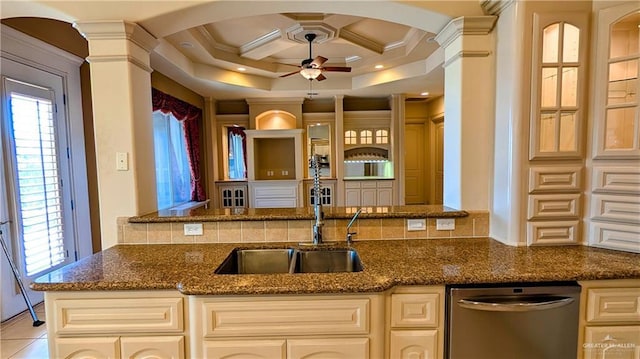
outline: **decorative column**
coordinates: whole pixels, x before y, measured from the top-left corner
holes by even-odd
[[[443,201],[445,206],[467,210],[488,210],[490,201],[493,151],[495,76],[494,39],[491,31],[496,20],[496,16],[465,16],[453,20],[436,36],[436,40],[445,50],[445,92],[444,96],[445,106],[444,137],[444,186]]]
[[[100,21],[98,22],[79,22],[74,25],[83,36],[88,40],[91,81],[97,164],[102,247],[104,249],[117,244],[118,233],[117,218],[144,214],[157,210],[151,94],[150,63],[149,53],[158,43],[156,39],[137,24],[120,21]]]
[[[391,116],[390,131],[392,135],[391,140],[391,150],[393,155],[392,159],[393,161],[395,182],[393,198],[394,198],[393,205],[405,205],[405,146],[404,132],[405,126],[405,94],[391,94]]]

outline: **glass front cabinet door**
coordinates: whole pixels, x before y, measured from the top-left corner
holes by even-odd
[[[639,46],[640,40],[640,12],[636,9],[630,9],[627,13],[615,11],[601,13],[598,26],[607,26],[610,31],[598,31],[597,70],[596,75],[598,83],[603,84],[596,93],[596,102],[595,117],[597,129],[596,148],[596,158],[640,158],[640,134],[638,100],[638,93],[640,86],[638,82],[640,54]]]

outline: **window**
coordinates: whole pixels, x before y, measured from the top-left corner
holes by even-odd
[[[190,201],[191,185],[191,179],[189,163],[186,150],[185,133],[182,123],[177,120],[172,114],[165,114],[160,111],[153,111],[153,118],[155,159],[156,169],[156,178],[158,209],[165,209]]]
[[[247,174],[246,167],[246,136],[243,127],[234,126],[227,128],[228,144],[228,157],[227,155],[228,175],[229,179],[234,180],[241,180],[246,179]]]

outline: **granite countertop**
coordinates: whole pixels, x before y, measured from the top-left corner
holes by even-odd
[[[352,247],[357,250],[364,265],[364,271],[355,273],[223,275],[213,273],[233,248],[240,247],[245,248],[264,247],[275,248],[292,247],[291,243],[271,244],[189,244],[155,245],[118,245],[59,269],[37,279],[30,286],[33,290],[47,291],[136,290],[177,289],[186,295],[226,295],[378,292],[400,285],[430,285],[556,281],[640,278],[640,254],[636,254],[581,246],[511,247],[488,238],[470,238],[466,239],[428,239],[364,241],[354,243]]]
[[[130,223],[192,222],[225,221],[297,220],[314,219],[314,207],[290,208],[249,208],[229,209],[201,208],[183,211],[166,210],[129,218]],[[440,205],[406,205],[400,206],[364,207],[359,219],[398,218],[456,218],[468,216],[468,212],[454,209]],[[332,207],[324,206],[323,211],[326,219],[351,219],[359,207]]]

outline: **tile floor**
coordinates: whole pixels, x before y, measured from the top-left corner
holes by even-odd
[[[29,312],[26,311],[0,324],[0,359],[48,359],[46,323],[38,327],[33,327],[33,320]],[[34,306],[35,311],[39,320],[45,320],[44,304],[40,303]]]

